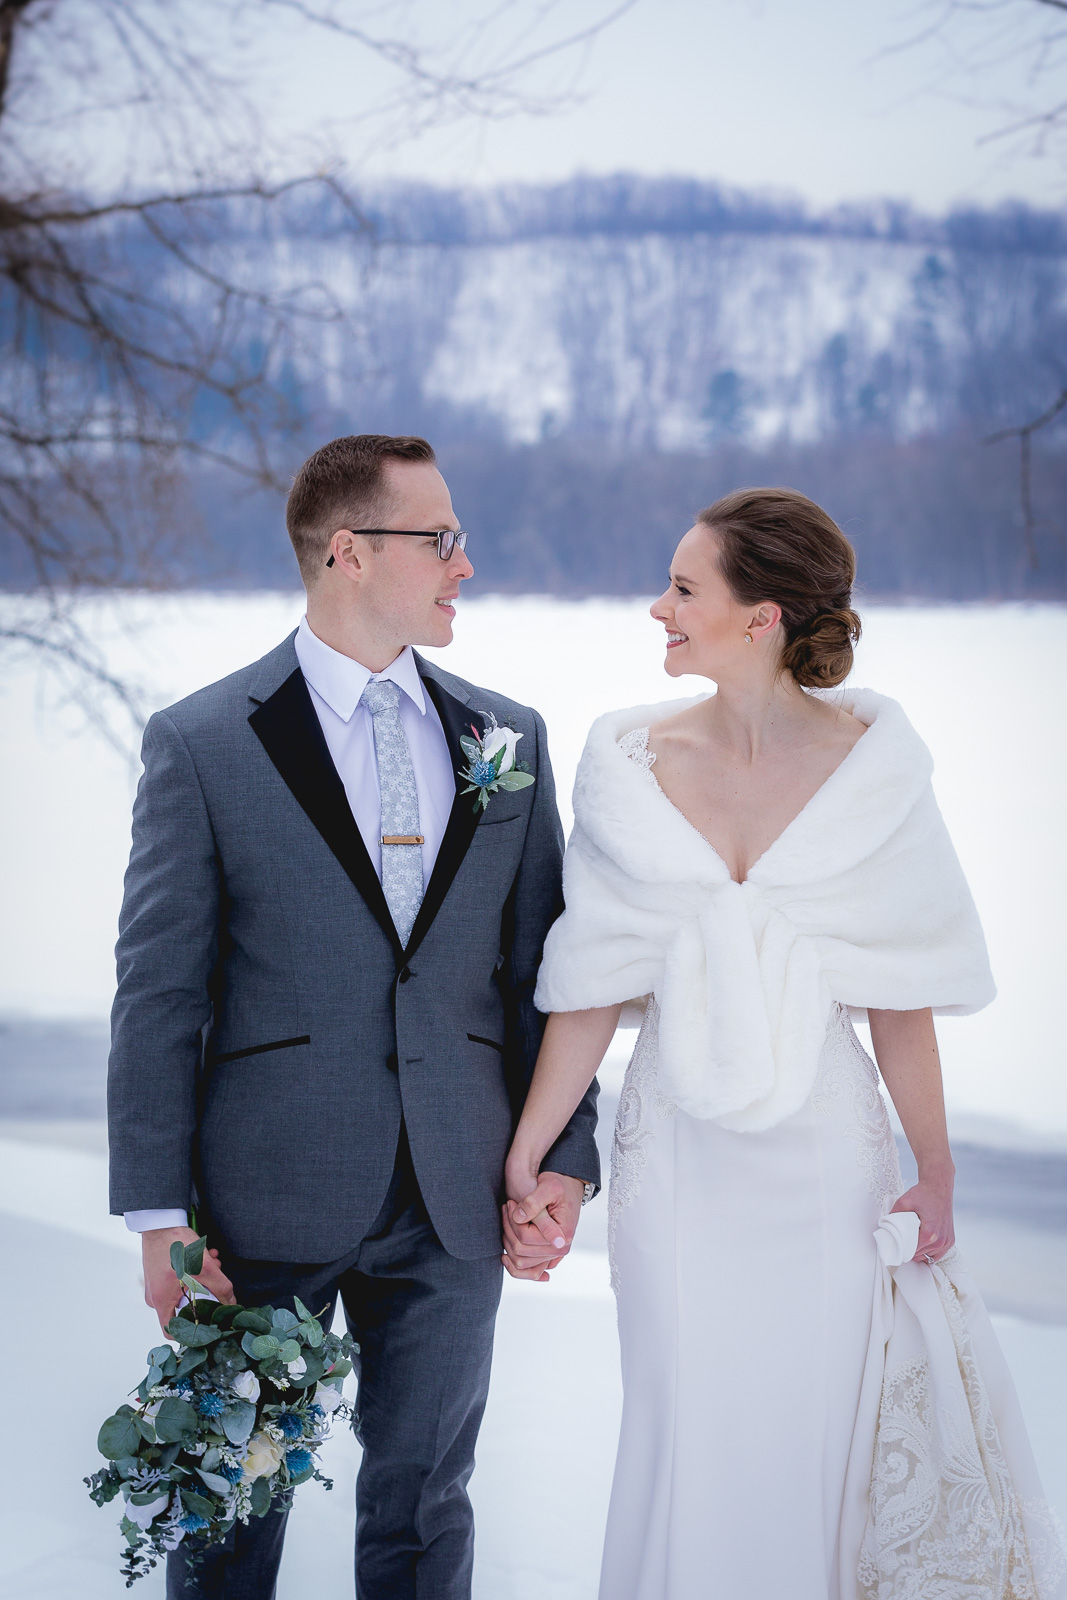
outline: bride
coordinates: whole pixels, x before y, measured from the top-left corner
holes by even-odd
[[[604,715],[592,727],[575,784],[575,826],[565,863],[566,910],[548,937],[535,1003],[552,1014],[507,1166],[506,1263],[515,1276],[543,1277],[567,1244],[539,1166],[592,1080],[624,1010],[644,1018],[619,1104],[612,1169],[609,1233],[622,1351],[624,1407],[601,1581],[601,1600],[1042,1600],[1062,1593],[1062,1560],[1006,1370],[980,1300],[953,1247],[952,1175],[933,1014],[969,1014],[995,994],[977,914],[930,789],[931,757],[896,703],[872,691],[844,689],[861,623],[851,607],[854,551],[828,515],[798,492],[765,489],[732,493],[702,513],[676,550],[668,589],[651,610],[666,631],[666,673],[712,679],[717,693]],[[917,1163],[919,1181],[905,1193],[876,1069],[852,1028],[866,1014],[877,1064]],[[529,1267],[531,1239],[542,1237],[542,1260]]]

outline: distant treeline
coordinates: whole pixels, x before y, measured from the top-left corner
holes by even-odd
[[[878,240],[947,246],[952,249],[1060,256],[1067,254],[1067,214],[1012,200],[991,208],[957,207],[938,217],[925,214],[903,202],[877,199],[817,209],[793,194],[742,190],[703,180],[622,173],[610,176],[577,176],[555,184],[510,184],[489,188],[444,188],[416,182],[395,182],[365,189],[359,200],[367,238],[389,244],[479,245],[539,239],[733,233]],[[293,236],[335,235],[337,230],[351,228],[351,214],[335,201],[294,197],[275,217],[281,230]],[[235,233],[241,229],[242,208],[236,203],[231,211]]]
[[[1067,542],[1063,534],[1067,491],[1067,454],[1035,451],[1033,476],[1038,566],[1030,566],[1020,522],[1017,444],[984,445],[953,436],[896,444],[876,437],[757,452],[729,444],[705,454],[634,453],[615,457],[594,443],[560,440],[516,448],[475,438],[443,440],[439,456],[477,568],[471,591],[576,595],[651,595],[661,590],[675,545],[698,509],[740,485],[785,484],[810,495],[831,511],[857,548],[861,590],[881,599],[1067,599]],[[280,498],[240,491],[227,473],[205,473],[193,483],[190,503],[176,509],[173,529],[161,530],[158,577],[162,584],[215,589],[291,589],[299,583]],[[0,546],[0,587],[23,588],[32,579]]]
[[[1016,445],[983,446],[961,438],[926,439],[902,445],[875,438],[759,452],[728,445],[706,454],[610,454],[595,444],[561,440],[514,448],[477,439],[443,441],[439,455],[477,572],[469,592],[546,593],[556,595],[652,595],[662,590],[674,546],[700,508],[739,485],[785,484],[813,496],[835,516],[858,550],[860,592],[873,598],[972,601],[986,599],[1067,599],[1067,547],[1061,531],[1067,498],[1067,455],[1035,452],[1033,472],[1039,566],[1030,568],[1020,525]],[[174,519],[180,532],[164,533],[160,553],[160,581],[213,589],[292,589],[299,581],[279,498],[238,493],[230,476],[211,474],[195,483],[195,499]],[[0,569],[0,584],[19,588],[28,578],[9,566]]]
[[[1067,215],[1013,204],[931,218],[886,201],[816,212],[790,197],[745,194],[701,181],[624,176],[478,191],[399,183],[364,193],[362,232],[331,203],[293,197],[257,218],[237,203],[212,213],[210,243],[222,264],[255,287],[271,286],[303,309],[261,357],[256,304],[245,305],[241,333],[294,423],[267,442],[280,475],[290,474],[315,445],[342,432],[424,432],[437,445],[484,591],[627,595],[659,592],[674,545],[696,510],[738,484],[790,484],[824,503],[857,545],[862,590],[875,598],[975,599],[1067,598],[1067,410],[1035,437],[1032,482],[1037,564],[1030,560],[1022,523],[1018,440],[983,445],[985,435],[1035,419],[1067,385]],[[152,554],[153,581],[221,588],[292,587],[297,580],[279,497],[242,491],[239,476],[197,464],[183,486],[176,473],[172,509]],[[103,452],[93,459],[93,482],[115,526],[143,529],[155,515],[116,485]],[[247,448],[207,394],[194,415],[200,457]],[[0,542],[0,587],[32,587],[36,575],[16,541]],[[94,582],[135,581],[123,551],[144,541],[117,538],[113,573],[97,529]],[[137,279],[150,282],[166,265],[148,244],[131,260]],[[107,373],[95,373],[67,354],[81,385],[107,399]],[[4,386],[27,385],[37,356],[31,343]],[[66,572],[44,547],[40,566],[60,585]]]

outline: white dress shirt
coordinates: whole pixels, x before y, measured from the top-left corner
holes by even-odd
[[[349,804],[377,875],[381,877],[381,801],[371,713],[359,702],[369,680],[392,680],[401,690],[399,712],[410,752],[418,797],[424,881],[427,885],[445,832],[455,793],[455,766],[462,754],[453,759],[437,710],[424,689],[411,648],[405,648],[392,664],[376,675],[358,662],[327,645],[314,634],[304,616],[295,639],[296,654],[335,767],[343,783]],[[188,1225],[188,1214],[182,1209],[130,1211],[124,1214],[127,1227],[133,1232]]]

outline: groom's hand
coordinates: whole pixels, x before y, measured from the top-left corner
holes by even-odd
[[[142,1235],[143,1271],[146,1303],[154,1309],[165,1334],[168,1323],[175,1314],[180,1300],[184,1292],[170,1264],[170,1249],[175,1240],[189,1246],[199,1237],[195,1231],[187,1227],[171,1227],[145,1231]],[[203,1267],[196,1279],[221,1302],[234,1303],[233,1286],[218,1265],[218,1250],[207,1249],[204,1256]]]
[[[545,1171],[540,1174],[532,1191],[520,1199],[509,1200],[503,1209],[503,1228],[505,1247],[504,1265],[511,1276],[532,1281],[548,1281],[548,1274],[570,1250],[581,1209],[585,1183],[569,1176]]]

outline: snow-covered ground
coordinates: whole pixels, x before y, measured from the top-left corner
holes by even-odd
[[[1067,1144],[1067,1088],[1060,1009],[1067,886],[1067,763],[1060,698],[1067,647],[1067,609],[1060,607],[893,608],[868,607],[855,680],[898,697],[935,753],[937,790],[985,921],[1000,994],[995,1004],[976,1018],[946,1021],[941,1030],[950,1100],[958,1117],[999,1120]],[[8,778],[0,790],[0,871],[6,911],[0,929],[0,1011],[43,1016],[104,1016],[110,1003],[114,933],[129,837],[129,808],[136,772],[71,710],[57,709],[55,693],[29,664],[7,672],[0,693],[0,740]],[[454,646],[436,654],[449,669],[537,706],[547,719],[565,823],[573,774],[588,725],[604,709],[691,693],[703,686],[696,680],[670,681],[662,672],[661,630],[649,621],[644,603],[486,597],[461,604]],[[298,596],[183,596],[86,607],[85,622],[114,665],[145,683],[147,704],[159,707],[263,654],[299,620]]]
[[[986,922],[1001,996],[985,1014],[942,1026],[954,1126],[960,1137],[1013,1151],[1067,1149],[1067,1088],[1059,1013],[1067,875],[1067,770],[1058,700],[1067,643],[1065,608],[871,608],[856,679],[899,697],[935,753],[938,792]],[[155,1325],[141,1298],[135,1240],[107,1213],[101,1129],[88,1102],[63,1106],[62,1039],[43,1031],[58,1067],[45,1092],[0,1129],[0,1275],[57,1355],[46,1370],[27,1365],[25,1318],[0,1319],[0,1366],[5,1371],[6,1465],[0,1508],[0,1585],[10,1600],[100,1600],[123,1593],[114,1516],[91,1505],[79,1480],[96,1465],[95,1429],[138,1377]],[[472,1490],[478,1515],[476,1600],[593,1600],[620,1402],[614,1315],[598,1214],[584,1226],[585,1243],[548,1287],[507,1283],[499,1324],[493,1384]],[[109,748],[29,665],[7,673],[0,690],[0,741],[7,761],[0,796],[0,1012],[42,1019],[89,1019],[94,1051],[112,989],[112,949],[137,766]],[[486,598],[464,604],[445,666],[538,706],[547,717],[565,821],[573,772],[589,722],[603,709],[695,692],[695,681],[673,684],[662,675],[660,635],[639,603]],[[160,706],[266,652],[300,617],[297,596],[163,598],[86,609],[86,622],[116,668],[142,679],[150,706]],[[1067,1234],[1051,1220],[1034,1227],[1032,1206],[974,1234],[975,1271],[1010,1304],[1032,1305],[1045,1322],[997,1317],[1051,1499],[1067,1518],[1067,1340],[1062,1291],[1040,1292],[1063,1258]],[[293,1513],[279,1600],[351,1594],[352,1490],[359,1452],[343,1431],[329,1448],[335,1492],[308,1486]],[[617,1087],[626,1042],[620,1036],[605,1083]],[[164,1592],[158,1573],[140,1587],[146,1600]]]
[[[28,1377],[25,1318],[0,1318],[0,1369],[19,1380],[5,1385],[5,1436],[10,1442],[0,1516],[0,1589],[8,1600],[116,1600],[125,1591],[117,1570],[120,1541],[114,1509],[92,1506],[80,1478],[97,1466],[96,1429],[141,1375],[145,1351],[158,1341],[158,1329],[141,1296],[136,1241],[107,1212],[104,1156],[0,1138],[0,1231],[3,1277],[60,1357]],[[580,1250],[547,1286],[505,1282],[490,1397],[471,1488],[478,1519],[474,1600],[594,1600],[620,1404],[614,1307],[603,1253]],[[325,1451],[324,1464],[336,1481],[331,1494],[312,1484],[300,1492],[287,1539],[278,1600],[302,1600],[311,1594],[338,1600],[352,1593],[353,1491],[360,1452],[343,1428]],[[996,1317],[997,1330],[1011,1365],[1049,1498],[1067,1520],[1067,1468],[1062,1443],[1067,1412],[1067,1328]],[[137,1586],[143,1600],[160,1600],[164,1586],[159,1572]]]

